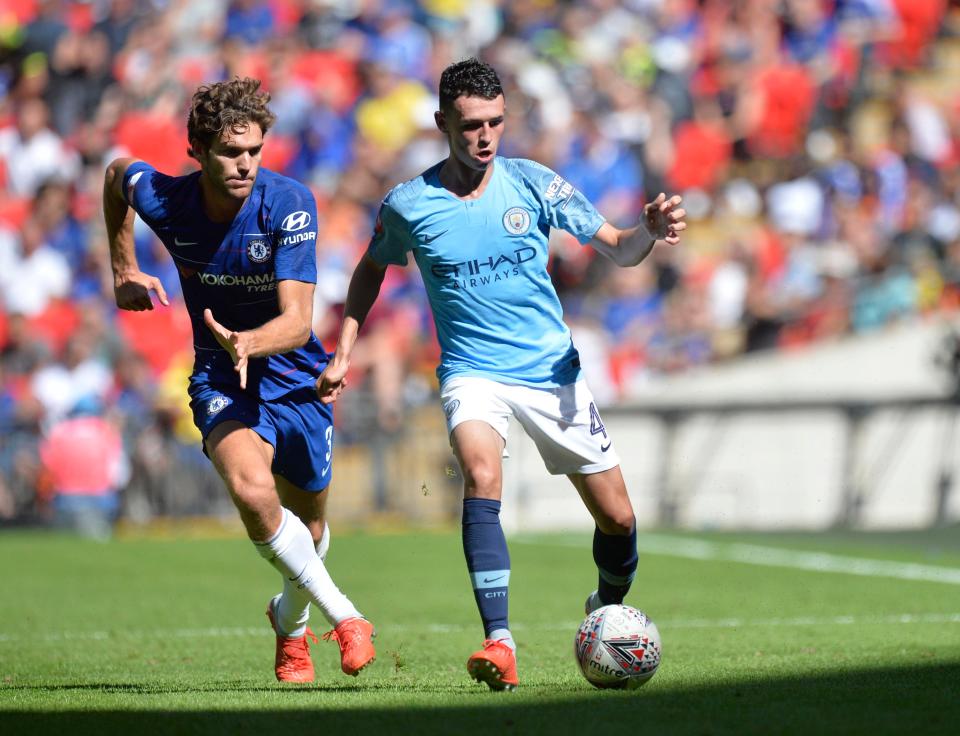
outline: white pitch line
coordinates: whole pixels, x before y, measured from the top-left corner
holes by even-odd
[[[882,577],[960,585],[960,569],[933,565],[843,556],[819,552],[811,552],[740,543],[723,543],[697,539],[681,538],[652,534],[640,534],[637,539],[640,552],[693,559],[729,561],[748,564],[873,577]],[[522,536],[511,539],[512,542],[536,545],[583,546],[583,542],[567,541],[544,541]]]
[[[759,619],[740,619],[734,618],[714,620],[696,619],[671,621],[663,624],[663,629],[688,628],[693,629],[716,628],[783,627],[858,625],[927,624],[952,623],[960,623],[960,613],[924,613],[920,614],[895,614],[883,616],[859,616],[851,615],[828,617],[802,617]]]
[[[753,619],[741,618],[709,619],[678,619],[658,622],[662,630],[773,627],[797,627],[816,626],[922,624],[960,624],[960,612],[954,613],[921,613],[874,616],[842,615],[838,616]],[[50,632],[39,636],[0,633],[0,643],[39,642],[54,643],[80,641],[167,639],[266,637],[273,635],[267,627],[217,627],[204,629],[154,629],[147,631],[126,631]],[[476,628],[475,624],[434,624],[422,625],[403,624],[387,627],[390,631],[439,634],[472,631]],[[565,622],[554,622],[543,624],[513,624],[511,630],[574,631],[581,622],[572,620]]]

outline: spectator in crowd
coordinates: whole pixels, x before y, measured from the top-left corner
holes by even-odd
[[[29,321],[23,313],[11,312],[7,317],[5,343],[0,350],[0,361],[5,373],[5,380],[1,385],[8,389],[15,383],[19,384],[28,376],[52,357],[50,345],[45,340],[38,340],[31,330]]]
[[[65,256],[54,249],[46,242],[43,222],[30,215],[22,225],[17,243],[15,238],[0,236],[0,300],[8,312],[34,316],[38,315],[46,309],[52,300],[64,298],[69,294],[72,277],[69,264]]]
[[[82,399],[91,397],[101,402],[107,394],[112,384],[112,375],[108,365],[93,354],[97,345],[88,333],[78,332],[69,339],[65,348],[62,362],[52,362],[43,366],[34,373],[30,382],[31,392],[43,407],[48,421],[59,421]]]
[[[49,110],[46,103],[40,98],[29,98],[20,102],[16,107],[14,123],[0,129],[0,161],[3,165],[7,192],[15,196],[31,197],[35,194],[43,182],[54,177],[72,181],[77,172],[77,157],[54,131],[49,128]]]
[[[101,400],[93,396],[83,396],[71,409],[68,416],[54,424],[39,446],[43,475],[42,482],[50,498],[55,525],[98,539],[108,539],[120,508],[120,490],[127,480],[128,468],[119,431],[109,419],[104,416]]]

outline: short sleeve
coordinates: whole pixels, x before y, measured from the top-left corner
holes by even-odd
[[[547,167],[535,162],[526,160],[518,160],[518,164],[524,172],[524,176],[535,190],[542,204],[544,216],[551,227],[562,229],[576,237],[581,244],[589,243],[606,220],[585,196],[571,184]]]
[[[163,181],[174,179],[160,173],[149,164],[143,161],[136,161],[128,166],[124,174],[123,193],[127,202],[148,224],[152,224],[162,217],[160,196],[159,192],[163,190]]]
[[[413,243],[408,224],[400,214],[385,200],[381,205],[377,218],[373,235],[368,247],[368,253],[373,260],[381,265],[398,265],[403,266],[407,264],[407,251],[412,249]]]
[[[271,213],[271,221],[274,227],[274,237],[277,244],[274,264],[276,280],[292,280],[315,283],[317,278],[316,251],[318,233],[317,212],[316,204],[312,194],[304,187],[298,186],[285,190],[275,203]]]

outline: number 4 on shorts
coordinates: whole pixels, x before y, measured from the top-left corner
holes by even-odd
[[[591,402],[589,406],[591,421],[590,431],[591,435],[602,434],[605,440],[608,437],[602,420],[596,407],[595,403]]]

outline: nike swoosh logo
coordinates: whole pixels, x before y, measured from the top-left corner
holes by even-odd
[[[175,235],[174,244],[177,246],[186,246],[199,244],[196,242],[192,242],[180,241],[179,237]]]
[[[486,578],[486,576],[483,580],[484,583],[490,583],[501,579],[505,577],[505,575],[502,575],[497,577],[491,578]]]
[[[435,234],[426,234],[422,235],[424,244],[428,244],[432,242],[443,235],[448,232],[448,230],[444,230],[440,232]]]
[[[609,442],[605,445],[601,445],[601,451],[605,453],[609,450],[613,442]]]
[[[321,476],[326,475],[329,470],[330,470],[331,464],[332,463],[327,463],[325,467],[323,469],[321,473]]]

